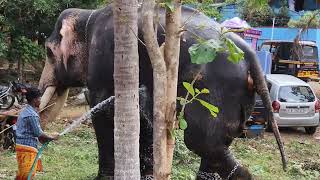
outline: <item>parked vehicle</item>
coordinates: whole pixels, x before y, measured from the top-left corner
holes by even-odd
[[[306,81],[313,80],[319,80],[318,61],[319,57],[318,56],[318,48],[315,42],[311,41],[300,41],[298,46],[295,45],[293,41],[271,40],[273,41],[266,41],[261,44],[260,50],[264,50],[272,53],[272,67],[271,74],[287,74],[292,75]]]
[[[5,86],[0,86],[0,109],[9,109],[13,105],[15,101],[15,97],[11,94],[11,90],[13,85],[10,83],[9,87]]]
[[[2,147],[4,149],[10,149],[14,150],[15,148],[16,136],[15,136],[17,117],[19,116],[15,115],[8,115],[10,114],[6,115],[2,118],[0,118],[0,147]]]
[[[30,86],[30,85],[26,83],[26,84],[18,82],[13,82],[15,81],[11,82],[13,84],[12,89],[12,93],[16,98],[19,104],[23,104],[27,102],[26,101],[25,95],[27,91],[27,88],[31,87]]]
[[[29,86],[28,84],[18,83],[20,82],[17,82],[13,81],[9,83],[9,86],[0,86],[0,109],[8,109],[12,107],[16,99],[18,102],[18,103],[22,105],[22,104],[26,103],[25,95]]]
[[[319,124],[319,118],[320,102],[311,88],[309,84],[295,77],[290,75],[278,74],[269,74],[265,76],[270,88],[270,94],[272,102],[272,106],[274,111],[274,117],[279,127],[304,127],[307,134],[314,134]],[[268,123],[268,113],[265,117]],[[268,129],[271,125],[267,123]]]

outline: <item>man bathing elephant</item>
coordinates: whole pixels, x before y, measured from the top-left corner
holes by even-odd
[[[245,52],[245,59],[236,65],[227,60],[227,53],[220,53],[213,62],[203,65],[191,64],[188,48],[193,44],[197,43],[194,34],[204,39],[218,39],[221,26],[201,13],[195,13],[194,9],[182,7],[182,22],[191,17],[185,27],[186,31],[181,38],[178,96],[185,96],[186,92],[181,85],[183,81],[191,82],[197,73],[201,70],[201,79],[194,84],[199,88],[208,88],[211,93],[200,98],[219,107],[220,111],[216,118],[212,118],[209,112],[198,103],[194,102],[186,107],[185,116],[188,126],[184,134],[184,140],[188,148],[202,158],[197,179],[204,179],[203,174],[217,173],[224,179],[252,179],[251,174],[232,157],[229,147],[234,138],[239,136],[246,121],[249,117],[255,102],[255,90],[260,96],[272,117],[272,109],[267,87],[255,53],[240,37],[232,33],[226,34],[235,44]],[[45,91],[42,101],[41,107],[45,107],[56,92],[58,104],[63,104],[69,87],[88,86],[90,94],[90,103],[91,107],[114,94],[113,75],[114,45],[112,4],[102,9],[94,10],[68,9],[62,12],[51,35],[46,41],[47,59],[39,84],[39,88]],[[92,118],[99,149],[99,166],[98,179],[112,179],[114,170],[113,118],[103,113]],[[152,69],[146,48],[140,43],[139,47],[140,69],[140,84],[146,87],[147,95],[152,102],[153,85]],[[141,161],[141,177],[152,175],[152,151],[140,152],[148,161]],[[152,133],[141,134],[140,141],[142,148],[152,145]],[[158,41],[160,45],[164,42],[164,30],[158,25]],[[274,125],[274,130],[279,147],[283,149],[276,125]],[[159,9],[160,23],[164,25],[165,9]],[[141,13],[139,13],[139,38],[143,41],[142,30]],[[55,108],[45,116],[52,120],[59,108]],[[151,128],[141,123],[141,132],[148,132]],[[142,111],[152,114],[152,110],[142,109]],[[282,151],[283,159],[286,160]]]

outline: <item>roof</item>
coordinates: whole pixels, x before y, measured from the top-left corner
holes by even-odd
[[[294,41],[284,40],[269,40],[265,41],[261,44],[265,44],[280,43],[294,43]],[[317,44],[313,41],[299,41],[301,45],[317,46]]]
[[[308,84],[300,79],[290,75],[282,74],[267,74],[266,76],[267,80],[280,86],[289,86],[293,85],[304,86],[309,86]]]

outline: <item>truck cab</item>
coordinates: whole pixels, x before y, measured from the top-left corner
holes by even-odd
[[[273,41],[266,41],[261,44],[260,49],[272,53],[272,65],[271,74],[287,74],[292,75],[306,81],[317,79],[319,79],[318,60],[318,48],[316,43],[312,41],[299,41],[298,44],[291,41],[271,40]]]

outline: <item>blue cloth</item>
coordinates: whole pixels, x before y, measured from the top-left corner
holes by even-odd
[[[17,121],[16,139],[16,143],[18,144],[25,145],[37,148],[38,142],[38,138],[43,132],[40,125],[40,118],[38,114],[35,109],[31,106],[27,105],[23,111],[20,114]]]

